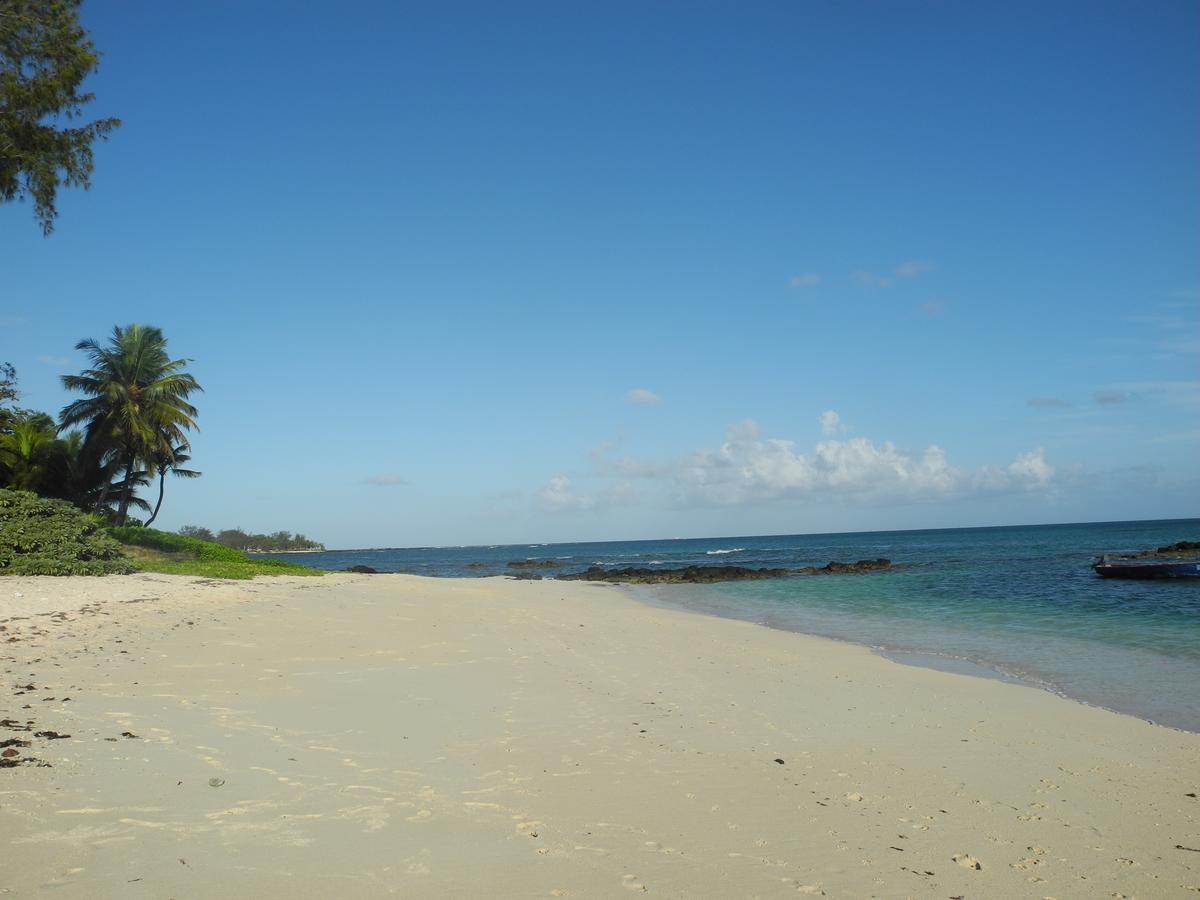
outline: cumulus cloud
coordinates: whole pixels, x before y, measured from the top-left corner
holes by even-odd
[[[587,496],[576,494],[566,476],[555,476],[539,495],[539,507],[548,510],[597,508],[654,496],[674,506],[731,506],[800,498],[842,497],[861,501],[930,500],[989,493],[1043,490],[1057,487],[1065,475],[1048,462],[1041,447],[1022,453],[1009,463],[969,467],[952,466],[944,450],[934,443],[919,451],[901,449],[889,441],[878,443],[863,437],[840,439],[832,437],[847,430],[838,413],[829,409],[818,418],[825,437],[811,451],[801,452],[792,440],[763,437],[757,423],[748,420],[729,427],[720,446],[697,450],[675,459],[657,463],[644,462],[629,456],[615,457],[613,444],[592,451],[593,475],[618,482],[618,487]],[[628,486],[635,478],[646,486],[639,497]]]
[[[813,273],[805,273],[791,278],[789,284],[792,289],[800,289],[814,286],[820,282],[820,275]]]
[[[547,484],[541,488],[536,497],[537,506],[542,510],[548,512],[558,512],[576,510],[585,510],[593,508],[596,504],[595,497],[579,494],[573,490],[570,479],[565,475],[560,474],[551,478]]]
[[[1063,409],[1070,408],[1072,404],[1067,401],[1054,397],[1040,397],[1026,400],[1028,406],[1035,408],[1049,409],[1058,408]]]
[[[392,473],[380,473],[369,477],[365,479],[365,483],[375,486],[381,487],[403,485],[407,483],[403,477],[398,474]]]
[[[877,444],[866,438],[820,441],[810,454],[799,453],[794,442],[782,439],[762,439],[743,425],[731,430],[720,447],[692,452],[681,462],[674,475],[680,498],[688,502],[729,505],[826,494],[857,495],[870,498],[936,498],[982,491],[1027,490],[1048,487],[1055,475],[1054,467],[1047,463],[1040,447],[1020,455],[1010,464],[967,469],[951,466],[941,448],[933,444],[918,452],[902,450],[889,441]]]
[[[826,435],[832,435],[846,430],[846,426],[842,424],[838,412],[831,410],[826,410],[819,418],[820,425],[822,433]]]
[[[632,404],[639,405],[659,405],[663,402],[661,397],[655,393],[645,388],[634,388],[627,392],[625,396],[626,401]]]

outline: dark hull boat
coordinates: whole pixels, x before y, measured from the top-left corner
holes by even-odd
[[[1093,566],[1093,570],[1101,577],[1131,579],[1192,578],[1200,578],[1200,560],[1194,559],[1189,560],[1137,559],[1110,559],[1106,556],[1099,559]]]

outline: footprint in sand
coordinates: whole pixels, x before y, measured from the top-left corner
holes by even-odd
[[[981,863],[974,857],[964,853],[952,855],[951,859],[964,868],[975,870],[982,870]]]
[[[825,896],[825,892],[819,884],[804,884],[792,878],[785,878],[781,881],[796,890],[798,894],[816,896]]]
[[[630,874],[626,874],[622,880],[622,886],[625,890],[633,892],[645,892],[647,889],[645,885],[639,881],[636,875]]]

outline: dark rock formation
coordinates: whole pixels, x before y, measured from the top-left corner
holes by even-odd
[[[737,566],[690,566],[682,568],[666,569],[637,568],[605,569],[599,566],[592,566],[581,572],[561,574],[554,577],[561,580],[600,581],[604,582],[642,584],[667,583],[711,583],[740,580],[754,580],[799,575],[858,574],[890,568],[891,564],[886,558],[848,563],[832,562],[822,568],[808,567],[796,569],[772,568],[753,568]]]
[[[526,571],[520,571],[522,572],[511,573],[508,577],[515,580],[542,580],[543,578],[542,574]]]
[[[851,563],[844,563],[833,561],[821,568],[807,567],[793,570],[793,574],[819,575],[826,574],[860,574],[885,569],[891,567],[890,560],[883,558],[872,560],[862,560]]]
[[[473,562],[465,565],[465,568],[470,569],[481,569],[486,568],[490,565],[488,563],[478,562]]]
[[[1180,541],[1173,544],[1152,549],[1133,552],[1108,554],[1116,558],[1127,558],[1142,559],[1163,557],[1167,558],[1190,557],[1200,554],[1200,541]]]
[[[758,569],[736,566],[689,566],[684,568],[666,569],[635,568],[607,569],[592,565],[586,571],[555,576],[560,580],[603,581],[609,582],[645,584],[654,583],[708,583],[738,580],[765,579],[789,575],[793,572],[787,569]]]
[[[548,568],[555,568],[559,567],[559,563],[552,560],[520,560],[510,561],[506,564],[508,568],[519,569]]]
[[[342,570],[346,572],[364,574],[380,574],[379,571],[371,567],[364,565],[355,565]]]

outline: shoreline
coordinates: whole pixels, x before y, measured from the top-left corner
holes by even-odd
[[[1151,725],[1191,734],[1200,734],[1200,708],[1176,706],[1154,714],[1146,709],[1146,694],[1136,697],[1119,697],[1091,694],[1069,682],[1060,683],[1053,672],[1040,671],[1003,658],[955,653],[943,638],[941,645],[880,642],[876,636],[850,636],[783,621],[771,621],[755,615],[753,609],[743,609],[737,595],[722,593],[723,584],[668,584],[618,585],[638,601],[653,607],[754,624],[771,630],[817,638],[866,649],[897,664],[1029,687],[1081,705],[1137,719]],[[1116,654],[1128,654],[1132,648],[1102,646],[1098,649]],[[1143,648],[1138,651],[1164,659],[1172,658],[1155,648]],[[725,597],[725,602],[717,604],[710,602],[712,596]],[[693,602],[682,599],[692,595]]]
[[[666,896],[1020,896],[1173,895],[1200,884],[1200,854],[1176,848],[1200,847],[1194,768],[1200,737],[1014,684],[894,662],[861,645],[645,603],[607,585],[348,575],[222,583],[180,576],[136,575],[95,579],[11,578],[0,582],[0,650],[6,675],[0,714],[70,738],[31,740],[27,753],[51,764],[0,770],[0,889],[31,897],[53,887],[67,897],[202,895],[249,897],[356,895],[607,897],[646,892]]]

